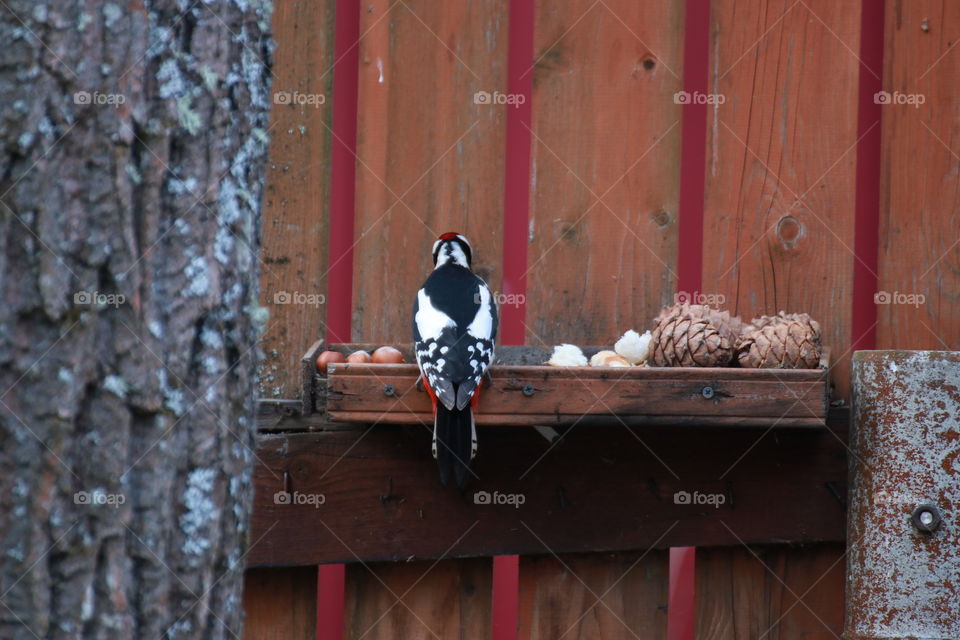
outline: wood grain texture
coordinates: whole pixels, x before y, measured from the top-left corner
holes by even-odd
[[[263,568],[249,569],[245,572],[243,606],[245,613],[243,640],[315,640],[317,567],[291,567],[287,568]]]
[[[366,638],[373,640],[428,638],[473,640],[490,637],[491,582],[492,560],[480,558],[431,562],[350,564],[347,571],[345,638],[351,640]]]
[[[844,575],[845,567],[843,546],[838,544],[820,544],[801,547],[759,547],[697,548],[696,601],[697,606],[696,635],[698,640],[836,640],[843,629]]]
[[[643,3],[621,0],[596,3],[589,0],[537,1],[534,52],[537,61],[534,68],[530,235],[527,305],[527,343],[534,345],[563,342],[612,343],[628,328],[645,328],[664,303],[672,300],[676,263],[680,130],[680,106],[674,103],[673,94],[680,89],[683,2]]]
[[[918,108],[910,104],[890,104],[883,107],[881,230],[879,289],[890,295],[891,303],[878,305],[878,349],[960,350],[960,170],[960,133],[956,116],[960,103],[960,90],[956,81],[960,70],[960,57],[951,49],[960,39],[960,6],[956,2],[927,0],[916,2],[887,2],[884,89],[891,93],[923,95],[925,102]],[[910,296],[923,296],[923,301],[914,304]]]
[[[414,295],[433,267],[430,250],[438,234],[455,230],[467,235],[474,249],[474,269],[496,291],[500,281],[505,111],[506,105],[475,104],[476,91],[506,91],[507,0],[474,3],[374,0],[364,3],[361,24],[358,141],[353,339],[372,342],[409,341]]]
[[[522,367],[492,366],[492,384],[482,389],[476,418],[479,424],[519,425],[524,424],[575,424],[589,416],[606,416],[627,421],[670,416],[680,425],[696,418],[702,423],[823,426],[827,415],[826,370],[797,370],[788,375],[776,370],[669,368],[635,367],[629,368],[528,366]],[[416,389],[417,365],[331,364],[327,384],[325,409],[333,420],[395,424],[433,423],[428,393]]]
[[[307,298],[295,298],[294,294],[324,296],[326,291],[330,135],[329,131],[332,100],[333,0],[314,2],[278,0],[274,6],[273,29],[277,44],[273,68],[273,92],[281,98],[275,99],[271,113],[271,140],[263,209],[264,221],[261,254],[261,304],[271,311],[268,329],[261,342],[264,359],[260,366],[260,397],[296,398],[300,393],[298,362],[307,347],[324,333],[325,304],[307,304]],[[323,104],[307,103],[308,98],[315,101],[323,100]]]
[[[860,4],[813,0],[797,3],[790,0],[717,0],[713,1],[710,90],[726,101],[709,111],[706,175],[703,293],[724,296],[727,308],[747,319],[761,313],[808,312],[822,324],[825,343],[834,353],[833,377],[840,398],[849,395],[849,358],[852,281],[858,74]]]
[[[520,627],[518,637],[530,640],[582,639],[611,640],[638,638],[645,640],[660,640],[666,637],[666,611],[668,599],[668,554],[665,550],[614,554],[566,554],[559,556],[522,557],[520,568]]]
[[[764,435],[754,429],[646,428],[629,431],[621,426],[572,428],[552,447],[536,430],[513,427],[484,427],[478,433],[480,451],[472,467],[477,475],[465,495],[439,484],[435,462],[430,453],[430,430],[424,426],[388,427],[347,431],[261,436],[256,454],[254,510],[251,538],[259,541],[246,558],[249,565],[296,565],[338,562],[415,559],[543,552],[544,543],[557,552],[613,551],[672,546],[737,544],[722,520],[748,542],[843,540],[845,533],[844,509],[837,497],[845,494],[847,467],[843,416],[830,424],[837,437],[821,429],[776,429]],[[273,496],[283,489],[284,472],[289,473],[289,490],[306,496],[323,494],[324,502],[316,507],[303,500],[278,505]],[[524,494],[522,506],[474,503],[476,491]],[[722,494],[727,497],[719,508],[700,502],[677,503],[674,493]]]

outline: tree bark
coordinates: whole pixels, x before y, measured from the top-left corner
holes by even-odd
[[[0,10],[0,290],[0,638],[230,638],[240,636],[242,576],[250,507],[256,341],[266,316],[258,304],[259,208],[268,131],[270,2],[258,0],[54,0],[4,0]]]

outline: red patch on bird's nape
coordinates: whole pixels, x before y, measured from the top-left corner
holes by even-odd
[[[460,234],[453,232],[448,232],[439,236],[439,240],[448,240],[457,239]]]

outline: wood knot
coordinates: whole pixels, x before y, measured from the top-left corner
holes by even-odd
[[[785,249],[791,249],[795,247],[804,233],[804,229],[802,223],[798,219],[791,215],[784,215],[778,222],[776,226],[776,233],[779,241]]]
[[[668,211],[661,209],[651,215],[651,219],[659,228],[664,229],[668,227],[672,222],[672,217]]]

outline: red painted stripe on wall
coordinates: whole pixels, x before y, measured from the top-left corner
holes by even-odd
[[[707,105],[690,99],[682,107],[681,169],[678,232],[678,274],[677,291],[693,294],[702,290],[704,200],[705,192],[705,169],[707,137]],[[667,628],[667,640],[693,640],[695,631],[695,547],[670,548],[669,593]],[[690,95],[708,93],[710,34],[710,0],[686,0],[685,11],[683,91]]]
[[[669,579],[667,640],[693,640],[695,629],[695,547],[676,547],[669,550]]]
[[[359,0],[337,0],[335,11],[334,57],[337,62],[333,70],[332,128],[334,136],[331,145],[331,180],[329,212],[327,320],[326,343],[351,342],[355,185],[355,162],[357,131],[360,6]],[[318,566],[316,640],[342,640],[344,634],[345,568],[342,564]]]
[[[327,342],[351,342],[354,223],[355,189],[355,163],[357,128],[360,4],[359,0],[336,0],[334,58],[337,62],[333,72],[332,129],[334,137],[331,144],[331,170],[329,239],[327,309]]]
[[[705,186],[705,164],[707,121],[707,105],[690,99],[682,108],[681,176],[680,183],[678,238],[678,291],[699,292],[702,285],[704,200]],[[692,96],[696,93],[706,94],[708,90],[710,0],[687,0],[685,18],[683,91]]]
[[[526,284],[530,189],[530,161],[532,117],[532,75],[534,36],[534,0],[511,0],[509,17],[507,93],[526,97],[522,104],[507,111],[504,197],[502,276],[502,292],[507,295],[526,295]],[[492,640],[515,640],[517,636],[519,601],[519,556],[495,556],[493,560]],[[522,345],[525,341],[525,305],[504,305],[500,311],[500,343],[510,345]]]
[[[316,640],[342,640],[344,632],[345,574],[345,564],[332,564],[318,566],[316,630]]]
[[[523,103],[506,111],[506,146],[504,196],[502,279],[503,294],[526,294],[526,284],[530,189],[530,161],[532,117],[532,76],[534,28],[534,0],[512,0],[510,6],[508,48],[508,93],[525,97]],[[523,345],[525,340],[525,305],[505,305],[500,309],[500,344]]]
[[[515,555],[508,556],[495,556],[493,564],[492,640],[514,640],[517,636],[519,604],[519,590],[518,586],[519,570],[519,556]]]
[[[861,20],[858,121],[857,126],[858,139],[856,177],[854,250],[856,258],[853,267],[853,303],[851,324],[852,350],[876,349],[876,334],[877,308],[873,297],[878,288],[881,160],[882,129],[881,124],[882,105],[875,102],[873,94],[882,90],[884,37],[884,0],[862,0]]]

